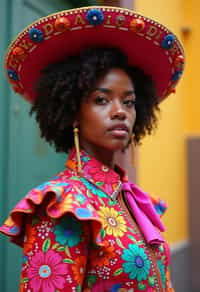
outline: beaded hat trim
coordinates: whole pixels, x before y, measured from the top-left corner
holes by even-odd
[[[71,55],[77,54],[84,49],[93,46],[99,46],[118,47],[128,55],[130,64],[140,67],[146,74],[150,75],[155,83],[156,91],[158,97],[160,101],[173,92],[182,74],[184,67],[184,52],[181,44],[176,36],[164,26],[157,22],[149,18],[143,16],[131,10],[117,7],[95,6],[90,6],[58,12],[39,19],[31,24],[22,31],[11,44],[7,51],[5,59],[5,67],[9,81],[14,91],[21,95],[30,102],[33,102],[36,96],[34,87],[41,73],[42,69],[51,63],[55,63]]]

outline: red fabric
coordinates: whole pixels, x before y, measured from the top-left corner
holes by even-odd
[[[77,291],[90,292],[119,292],[124,291],[129,292],[146,291],[151,292],[170,291],[169,270],[169,249],[167,243],[149,246],[144,239],[139,227],[134,221],[133,216],[121,203],[120,192],[116,200],[111,199],[111,195],[117,191],[122,181],[128,179],[103,165],[82,151],[81,158],[83,169],[83,174],[80,178],[76,172],[77,165],[76,156],[73,149],[67,162],[67,169],[57,175],[51,180],[31,190],[17,205],[12,211],[10,216],[0,229],[0,231],[11,237],[12,241],[21,244],[24,254],[21,276],[20,292],[30,292]],[[157,283],[159,275],[162,287]]]

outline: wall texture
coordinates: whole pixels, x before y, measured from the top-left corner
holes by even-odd
[[[188,238],[187,223],[187,208],[186,185],[186,175],[184,133],[185,120],[184,111],[185,110],[183,89],[184,77],[178,86],[176,94],[171,96],[161,104],[161,112],[157,130],[155,134],[144,139],[143,144],[139,149],[138,172],[138,182],[144,189],[154,195],[161,196],[167,203],[170,207],[163,220],[167,227],[166,236],[170,243],[174,243]],[[167,26],[181,38],[181,30],[183,23],[183,0],[156,0],[152,1],[138,0],[135,3],[135,9],[141,13],[159,21]]]

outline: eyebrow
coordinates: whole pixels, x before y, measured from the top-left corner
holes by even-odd
[[[95,87],[93,91],[99,91],[105,93],[109,93],[107,94],[112,93],[112,90],[107,88],[99,87],[96,88]],[[135,90],[126,90],[128,91],[124,91],[125,96],[126,95],[129,95],[134,94],[135,96]]]

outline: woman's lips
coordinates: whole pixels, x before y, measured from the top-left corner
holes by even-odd
[[[124,124],[118,124],[116,125],[115,125],[109,128],[108,131],[114,136],[120,138],[126,138],[128,136],[129,132],[129,128]]]

